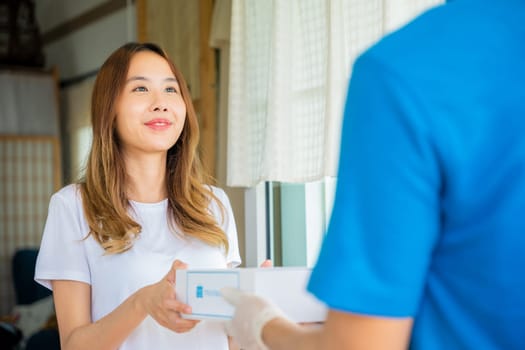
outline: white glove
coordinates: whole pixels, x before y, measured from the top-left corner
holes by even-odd
[[[280,317],[284,317],[282,311],[270,302],[253,294],[244,292],[238,289],[225,287],[221,291],[222,296],[231,304],[235,307],[234,315],[231,321],[226,322],[226,330],[227,334],[233,337],[235,341],[242,349],[251,350],[265,350],[267,349],[262,340],[262,330],[266,324],[273,319]]]

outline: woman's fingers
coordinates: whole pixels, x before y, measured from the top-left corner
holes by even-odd
[[[165,318],[161,324],[165,327],[174,331],[178,333],[181,333],[189,331],[195,327],[200,321],[196,320],[187,319],[183,318],[179,312],[174,311],[170,311],[165,314]]]
[[[187,269],[188,265],[185,263],[179,260],[175,260],[172,265],[169,272],[167,274],[165,278],[168,281],[172,284],[176,283],[176,271],[179,269]]]
[[[165,304],[164,305],[167,310],[175,312],[187,314],[191,314],[192,310],[190,306],[181,302],[176,299],[167,299],[169,300],[165,300]]]
[[[273,267],[273,263],[272,260],[268,259],[267,259],[261,263],[260,267]]]
[[[174,285],[176,281],[176,271],[179,269],[186,269],[188,265],[179,260],[175,260],[165,278],[155,285],[157,297],[153,298],[157,300],[156,307],[152,308],[152,312],[149,313],[158,323],[165,327],[178,333],[188,332],[196,326],[199,321],[197,320],[184,319],[180,314],[191,314],[192,310],[190,306],[177,300],[176,298]]]
[[[174,331],[178,333],[182,333],[190,331],[201,321],[197,320],[193,320],[182,319],[178,320],[173,329]]]

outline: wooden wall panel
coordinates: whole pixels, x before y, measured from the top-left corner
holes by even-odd
[[[211,176],[216,177],[217,127],[217,84],[216,61],[215,52],[209,45],[214,0],[189,1],[185,0],[136,0],[136,8],[138,39],[142,41],[150,41],[161,45],[182,72],[188,84],[199,119],[201,135],[200,150],[201,159],[205,168]]]

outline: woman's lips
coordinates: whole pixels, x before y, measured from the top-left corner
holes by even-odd
[[[154,119],[149,121],[144,124],[145,125],[150,128],[154,130],[164,130],[168,128],[172,125],[172,122],[166,119]]]

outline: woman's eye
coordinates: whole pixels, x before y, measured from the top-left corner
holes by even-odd
[[[144,92],[148,91],[146,87],[142,86],[137,86],[139,87],[135,87],[132,91],[137,92]]]
[[[166,92],[172,93],[176,93],[178,92],[176,88],[174,87],[167,87],[166,90]]]

